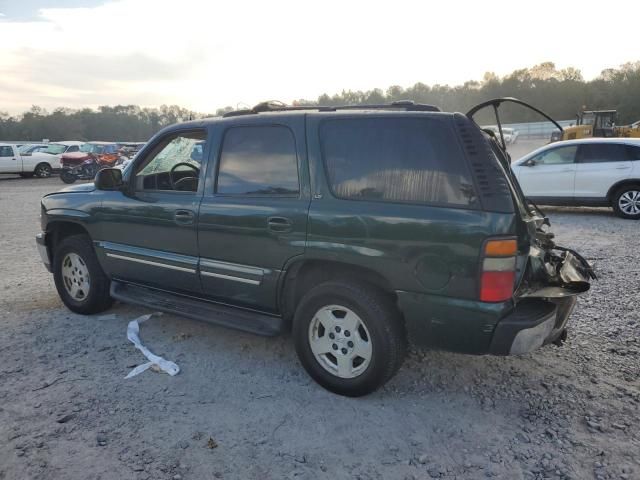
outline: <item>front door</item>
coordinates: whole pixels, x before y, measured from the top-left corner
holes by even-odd
[[[306,236],[307,216],[310,203],[304,134],[304,118],[301,116],[267,125],[232,125],[216,134],[220,141],[219,156],[210,177],[211,181],[201,203],[199,221],[200,273],[204,294],[218,300],[250,308],[273,312],[277,311],[277,287],[278,279],[287,261],[304,252]]]
[[[574,197],[574,185],[576,168],[575,159],[577,146],[563,146],[546,150],[531,158],[529,167],[522,165],[519,169],[518,180],[526,196],[538,198],[548,197],[570,199]]]
[[[619,181],[629,177],[632,168],[631,155],[631,147],[621,143],[594,143],[580,144],[577,157],[577,165],[575,181],[575,196],[581,198],[596,198],[605,199],[610,188]]]
[[[21,171],[21,166],[19,162],[19,157],[15,155],[13,147],[8,145],[0,145],[0,173],[15,173]]]
[[[106,192],[100,213],[96,249],[106,271],[114,278],[187,293],[201,293],[197,270],[198,258],[197,233],[197,211],[204,187],[201,174],[202,160],[208,153],[206,129],[192,129],[169,133],[155,141],[137,158],[127,179],[128,191]]]

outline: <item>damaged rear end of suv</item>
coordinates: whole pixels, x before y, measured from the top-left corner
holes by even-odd
[[[577,296],[588,291],[590,287],[590,281],[597,278],[590,263],[573,249],[555,243],[555,236],[550,230],[550,221],[535,203],[525,197],[510,167],[511,160],[503,134],[500,118],[500,107],[506,103],[514,103],[532,110],[545,118],[562,132],[562,127],[543,112],[524,102],[513,98],[500,98],[485,102],[475,107],[467,115],[472,121],[477,113],[486,108],[491,109],[498,125],[498,134],[481,129],[490,147],[489,155],[493,157],[499,170],[498,178],[504,178],[514,204],[518,221],[516,243],[513,250],[515,265],[514,283],[508,281],[504,291],[512,290],[513,310],[496,324],[488,354],[507,355],[527,353],[550,342],[560,346],[567,338],[567,322],[577,302]]]

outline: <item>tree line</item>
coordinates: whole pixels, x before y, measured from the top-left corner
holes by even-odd
[[[586,82],[580,70],[573,68],[557,69],[553,62],[545,62],[530,68],[518,69],[503,77],[487,71],[481,81],[468,81],[458,86],[416,84],[410,87],[392,86],[384,90],[378,88],[366,91],[345,90],[335,95],[322,94],[316,100],[300,99],[293,103],[303,106],[325,105],[329,106],[389,103],[395,101],[406,100],[435,105],[446,111],[466,111],[474,105],[491,98],[510,96],[529,102],[559,120],[572,119],[580,109],[618,109],[618,124],[625,124],[640,120],[640,61],[623,64],[618,68],[606,69],[595,79]],[[40,140],[47,137],[53,141],[66,139],[144,141],[165,126],[182,121],[210,116],[177,106],[162,106],[158,108],[143,108],[133,105],[100,106],[97,110],[86,108],[78,110],[59,108],[50,113],[37,105],[17,117],[0,111],[0,140]],[[504,122],[534,121],[539,118],[522,118],[522,113],[505,110]],[[218,109],[214,115],[220,115],[234,109],[227,107]]]

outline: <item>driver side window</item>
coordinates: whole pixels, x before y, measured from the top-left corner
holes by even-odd
[[[560,147],[546,151],[533,158],[536,164],[552,165],[559,164],[567,164],[574,163],[577,149],[577,146],[567,146],[563,147]]]
[[[137,191],[188,191],[197,192],[206,139],[206,132],[201,130],[171,134],[163,139],[136,168],[135,179],[135,186]]]

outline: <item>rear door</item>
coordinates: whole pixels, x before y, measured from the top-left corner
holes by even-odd
[[[308,210],[310,202],[304,133],[304,115],[282,117],[268,124],[243,124],[243,119],[215,127],[219,144],[215,170],[207,177],[210,181],[200,206],[198,234],[200,276],[204,293],[216,300],[250,308],[273,312],[277,311],[277,285],[280,274],[289,260],[303,253],[305,249]]]
[[[611,186],[629,176],[632,166],[630,151],[629,147],[622,143],[610,143],[586,143],[579,146],[577,158],[577,166],[575,180],[575,196],[579,198],[605,198]]]
[[[574,197],[576,165],[575,160],[578,145],[566,145],[546,150],[531,158],[531,164],[527,166],[523,165],[518,168],[518,180],[525,195],[529,197],[540,198],[547,197],[569,199]]]

